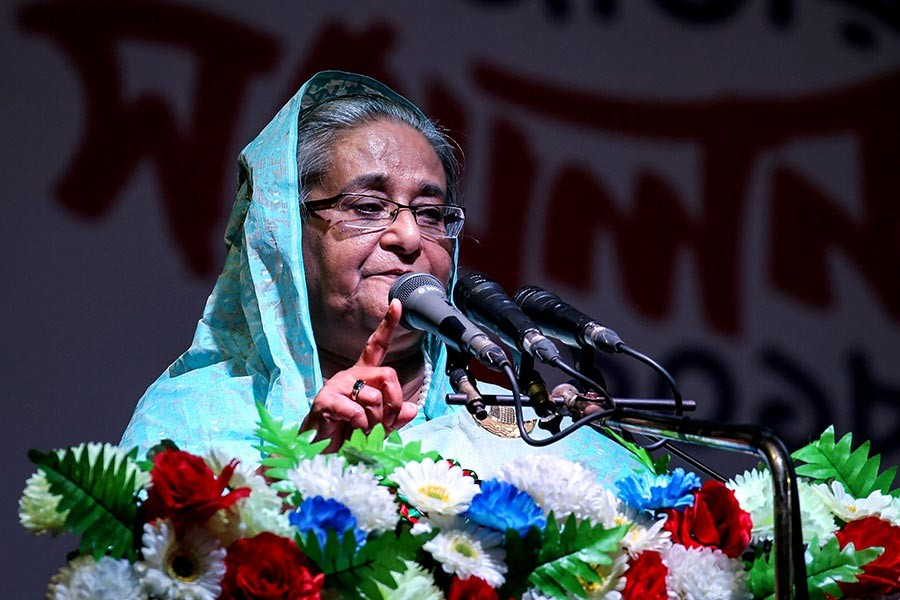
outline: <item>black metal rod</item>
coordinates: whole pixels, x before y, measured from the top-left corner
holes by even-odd
[[[676,405],[674,400],[669,399],[621,398],[614,398],[617,407],[643,410],[674,411]],[[513,395],[499,395],[483,394],[482,399],[486,406],[515,406]],[[448,405],[465,405],[468,398],[465,394],[447,394],[447,401]],[[696,410],[696,402],[692,400],[682,400],[683,410],[690,411]],[[531,402],[527,395],[522,394],[523,406],[531,406]],[[552,400],[557,401],[557,397],[553,396]]]

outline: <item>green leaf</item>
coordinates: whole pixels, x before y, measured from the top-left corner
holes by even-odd
[[[807,570],[807,586],[810,600],[824,600],[829,597],[840,598],[842,594],[838,583],[851,583],[857,581],[857,577],[862,571],[862,567],[876,558],[883,552],[883,548],[874,547],[856,551],[852,542],[841,550],[839,540],[833,536],[825,545],[820,548],[817,540],[813,539],[808,546],[805,559]],[[774,600],[775,578],[772,556],[761,554],[755,558],[749,572],[748,588],[754,599]]]
[[[764,552],[759,552],[755,557],[749,569],[748,589],[754,599],[774,598],[775,579],[774,572],[774,565]]]
[[[569,594],[582,598],[587,597],[585,586],[594,583],[599,583],[603,580],[596,568],[612,564],[614,558],[619,552],[619,543],[628,530],[628,525],[608,529],[600,525],[593,525],[587,521],[578,523],[573,514],[569,516],[561,529],[551,513],[544,534],[544,541],[537,558],[537,564],[528,581],[542,593],[554,598],[567,598]]]
[[[303,553],[319,567],[326,576],[326,585],[341,593],[341,597],[378,599],[382,597],[376,582],[380,582],[392,589],[396,588],[395,574],[404,573],[407,568],[405,561],[412,561],[423,545],[433,536],[429,535],[412,536],[408,526],[401,526],[397,532],[387,532],[369,540],[357,550],[353,531],[346,531],[341,541],[335,532],[330,530],[324,549],[320,548],[316,536],[311,531],[305,535],[297,534],[295,538]]]
[[[862,571],[862,567],[881,555],[884,549],[879,547],[874,547],[857,551],[852,543],[848,544],[841,550],[839,540],[833,537],[820,549],[816,539],[811,542],[807,558],[807,572],[810,600],[825,599],[827,594],[837,598],[841,596],[839,582],[851,583],[857,581],[857,577]]]
[[[82,445],[48,453],[30,450],[29,459],[46,474],[52,493],[62,498],[58,506],[60,512],[69,511],[64,526],[68,531],[80,536],[79,553],[93,555],[96,560],[106,554],[116,558],[126,557],[132,561],[135,556],[134,532],[137,522],[137,478],[140,470],[135,461],[136,449],[124,455],[111,445],[94,446]]]
[[[818,482],[828,483],[833,480],[842,483],[847,492],[856,498],[865,498],[875,490],[896,496],[900,490],[891,490],[897,470],[896,465],[879,474],[880,455],[869,457],[870,444],[867,440],[857,450],[852,450],[852,434],[848,433],[836,443],[834,429],[831,425],[819,439],[796,451],[791,457],[800,463],[796,468],[797,474]]]
[[[542,531],[533,525],[523,539],[515,529],[507,530],[505,543],[506,557],[505,561],[508,567],[505,584],[498,590],[498,598],[519,598],[524,594],[528,587],[527,579],[530,574],[535,569],[538,553],[542,545]]]
[[[410,462],[419,462],[426,458],[431,458],[436,461],[441,459],[437,452],[422,452],[420,440],[404,444],[396,431],[385,437],[385,431],[382,425],[378,423],[368,435],[360,430],[356,430],[352,433],[351,438],[344,443],[339,452],[351,464],[363,463],[373,469],[378,477],[386,478],[396,469]]]
[[[260,418],[256,433],[263,443],[253,447],[265,455],[260,464],[266,469],[266,475],[271,478],[281,480],[286,479],[289,470],[298,466],[301,461],[310,459],[321,453],[328,444],[327,440],[315,442],[315,431],[299,432],[299,424],[294,423],[284,424],[282,419],[273,417],[259,401],[257,407]]]

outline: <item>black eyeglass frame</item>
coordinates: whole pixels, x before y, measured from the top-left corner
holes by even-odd
[[[438,237],[442,239],[458,239],[465,221],[465,208],[459,206],[443,204],[423,204],[411,206],[401,204],[388,198],[368,194],[349,192],[344,192],[328,198],[304,201],[303,207],[313,215],[323,219],[316,211],[334,208],[345,197],[356,197],[369,198],[394,205],[397,209],[390,211],[391,221],[382,227],[369,228],[352,225],[348,220],[341,220],[340,223],[359,231],[377,232],[389,228],[396,220],[401,210],[410,210],[418,226],[418,210],[432,208],[451,208],[459,210],[459,230],[455,236],[434,236],[434,234],[422,232],[425,237]]]

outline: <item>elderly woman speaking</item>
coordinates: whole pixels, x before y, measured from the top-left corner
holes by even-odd
[[[503,460],[528,453],[548,452],[586,463],[610,482],[637,467],[629,452],[591,430],[579,431],[559,443],[537,450],[520,439],[496,436],[463,410],[447,406],[446,348],[433,336],[399,327],[400,302],[387,303],[393,281],[409,272],[428,273],[452,287],[464,212],[459,205],[459,167],[452,142],[410,102],[370,77],[330,70],[312,77],[240,155],[238,195],[226,230],[227,258],[196,331],[191,347],[158,378],[140,399],[122,440],[123,447],[138,446],[144,451],[167,437],[186,450],[198,452],[214,447],[246,460],[259,461],[254,433],[259,401],[274,415],[313,430],[335,450],[356,429],[369,430],[377,424],[399,431],[404,440],[420,439],[425,450],[436,450],[489,478]]]

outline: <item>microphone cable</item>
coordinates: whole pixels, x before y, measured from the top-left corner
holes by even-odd
[[[582,427],[596,420],[613,414],[617,409],[602,410],[584,417],[580,419],[561,431],[544,438],[537,439],[531,437],[525,428],[525,421],[521,394],[516,376],[511,366],[504,365],[503,370],[508,379],[514,400],[514,408],[516,416],[518,429],[523,441],[532,446],[541,447],[547,446],[563,439]]]
[[[664,378],[672,394],[675,405],[675,410],[676,416],[683,416],[684,412],[683,397],[674,379],[671,374],[654,360],[648,356],[628,346],[623,342],[619,342],[616,346],[616,350],[621,353],[636,359],[651,367],[655,371]]]

